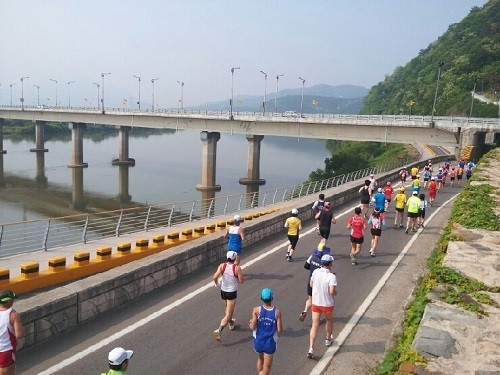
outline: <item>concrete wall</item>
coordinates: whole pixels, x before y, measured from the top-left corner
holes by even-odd
[[[21,343],[21,349],[42,343],[61,332],[73,329],[97,317],[104,312],[123,305],[146,293],[151,292],[184,276],[220,262],[224,258],[226,251],[225,247],[226,241],[223,237],[223,231],[200,238],[137,261],[45,292],[39,293],[35,296],[16,302],[16,309],[21,312],[22,320],[26,330],[26,337]],[[252,245],[268,237],[279,234],[284,236],[283,223],[289,215],[289,210],[293,207],[299,208],[299,217],[304,221],[311,220],[311,207],[316,195],[283,203],[280,211],[244,222],[246,240],[244,245],[246,249],[250,249]],[[360,180],[324,191],[326,198],[333,202],[333,207],[359,197],[358,191],[363,181]],[[399,169],[377,176],[379,182],[398,179]],[[448,158],[447,156],[433,159],[435,163]],[[422,162],[417,164],[422,167]]]

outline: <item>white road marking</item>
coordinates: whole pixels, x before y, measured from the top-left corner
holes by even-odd
[[[397,257],[389,267],[364,301],[353,315],[349,321],[335,339],[334,344],[330,347],[327,350],[310,373],[310,375],[318,375],[323,373],[330,362],[341,346],[355,327],[358,322],[381,290],[387,281],[406,254],[410,249],[412,245],[417,239],[423,228],[419,228],[417,232],[413,236]],[[458,194],[455,194],[432,213],[426,223],[429,223],[437,213],[449,203],[456,198]]]

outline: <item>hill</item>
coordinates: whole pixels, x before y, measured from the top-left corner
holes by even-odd
[[[491,0],[481,8],[473,7],[467,17],[457,24],[452,24],[444,34],[403,67],[396,68],[394,73],[372,88],[365,98],[365,105],[360,113],[367,114],[402,114],[431,115],[437,83],[438,69],[441,73],[437,94],[435,115],[469,116],[471,111],[472,97],[471,93],[474,89],[490,100],[490,103],[474,99],[472,110],[472,117],[498,117],[498,106],[492,103],[497,102],[500,91],[500,0]]]
[[[353,85],[343,85],[333,86],[325,84],[322,84],[304,88],[304,94],[303,113],[342,113],[355,114],[359,112],[363,105],[363,98],[369,90],[365,87]],[[300,105],[302,97],[302,88],[286,89],[278,91],[278,112],[293,111],[300,112]],[[233,111],[240,111],[257,112],[262,111],[262,102],[263,96],[237,95],[234,99]],[[229,99],[222,101],[206,103],[199,106],[188,108],[191,109],[221,111],[227,111],[229,108]],[[275,93],[267,92],[266,112],[273,112],[275,108]]]

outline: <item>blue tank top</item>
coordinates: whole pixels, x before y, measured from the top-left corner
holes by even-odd
[[[253,332],[254,342],[254,348],[256,352],[261,353],[272,354],[276,351],[277,343],[277,330],[276,309],[274,306],[271,310],[267,310],[264,306],[260,306],[260,310],[256,328]]]
[[[229,228],[228,233],[228,244],[227,246],[228,250],[234,251],[238,253],[238,255],[241,251],[242,246],[242,242],[241,237],[239,233],[239,226],[234,226],[234,225]]]
[[[377,192],[374,196],[374,204],[375,208],[381,209],[385,209],[385,203],[386,199],[384,194],[380,192]]]

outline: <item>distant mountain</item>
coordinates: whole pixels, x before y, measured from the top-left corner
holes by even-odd
[[[495,104],[498,100],[500,88],[500,0],[490,0],[482,7],[473,7],[469,15],[460,22],[449,26],[448,30],[404,66],[396,68],[394,72],[372,88],[365,98],[365,106],[362,110],[362,114],[402,114],[431,115],[435,103],[435,115],[485,117],[495,118],[498,114],[498,108]],[[475,96],[472,104],[472,90],[481,93],[489,102],[478,100]],[[440,80],[437,85],[438,71]]]
[[[304,88],[304,94],[303,113],[334,113],[357,114],[363,105],[363,97],[368,93],[369,89],[361,86],[349,85],[343,85],[333,86],[325,84],[322,84]],[[300,112],[300,105],[302,97],[302,88],[295,89],[286,89],[278,91],[278,112],[293,111]],[[262,111],[262,96],[240,95],[234,97],[233,111],[239,111],[257,112]],[[229,98],[223,101],[206,103],[199,106],[189,107],[189,109],[220,111],[227,111],[229,108]],[[275,93],[268,92],[266,107],[266,112],[273,112],[275,107]]]

